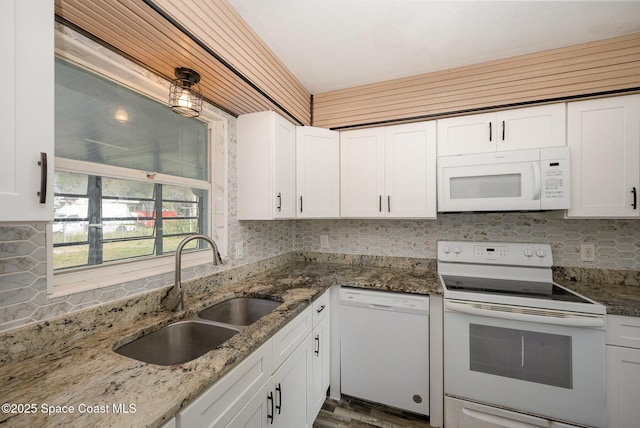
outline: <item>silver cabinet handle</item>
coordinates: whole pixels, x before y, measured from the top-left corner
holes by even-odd
[[[282,196],[280,192],[277,194],[278,204],[277,209],[280,213],[282,209]]]
[[[319,356],[320,350],[320,339],[319,335],[317,335],[315,336],[316,346],[316,350],[313,352],[317,355],[315,356]]]
[[[388,195],[387,200],[388,207],[388,211],[389,213],[391,212],[390,201],[390,195]]]

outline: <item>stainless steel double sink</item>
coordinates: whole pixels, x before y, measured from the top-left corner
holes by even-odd
[[[227,300],[201,311],[194,317],[174,322],[170,324],[120,347],[114,350],[117,353],[144,362],[164,366],[180,364],[190,361],[212,350],[221,345],[243,329],[275,310],[282,303],[271,299],[250,297],[239,297]]]

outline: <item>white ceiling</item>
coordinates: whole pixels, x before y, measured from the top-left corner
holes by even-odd
[[[465,1],[398,0],[228,0],[231,4],[311,93],[316,94],[376,82],[461,66],[640,32],[640,0],[621,1]]]

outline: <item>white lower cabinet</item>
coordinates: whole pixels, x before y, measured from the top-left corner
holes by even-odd
[[[249,399],[259,391],[272,374],[272,342],[269,340],[202,394],[177,413],[176,420],[178,427],[226,427],[232,419],[244,406]]]
[[[327,392],[330,382],[330,308],[329,304],[330,298],[330,291],[328,291],[313,304],[313,329],[310,338],[312,349],[308,383],[308,404],[307,408],[308,420],[308,426],[312,426],[313,422],[320,411],[327,396]]]
[[[606,348],[607,368],[607,406],[608,426],[612,428],[637,428],[640,420],[640,318],[623,316],[607,315],[607,344]]]
[[[312,329],[314,303],[281,329],[270,339],[202,394],[177,413],[175,426],[179,428],[208,427],[263,427],[304,428],[312,425],[315,415],[312,419],[308,414],[313,350]]]
[[[264,427],[303,428],[307,426],[307,373],[311,352],[310,342],[304,341],[274,374],[264,387],[256,394],[226,427],[233,428],[259,428]]]

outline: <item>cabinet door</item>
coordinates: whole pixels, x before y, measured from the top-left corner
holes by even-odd
[[[310,338],[312,346],[311,363],[309,381],[308,416],[308,425],[311,426],[322,407],[327,395],[327,391],[330,381],[330,316],[325,316],[313,330]]]
[[[566,105],[562,103],[503,111],[497,113],[497,125],[495,136],[498,151],[562,146],[566,145]]]
[[[640,419],[640,408],[639,404],[640,390],[640,349],[627,348],[614,346],[607,346],[607,405],[608,423],[610,427],[625,428],[636,428]]]
[[[191,428],[198,427],[225,427],[245,405],[249,399],[257,393],[267,382],[270,378],[272,373],[272,342],[269,340],[209,388],[179,411],[176,416],[178,426]]]
[[[0,221],[53,221],[54,94],[54,2],[47,0],[10,0],[3,3],[3,11],[0,15],[0,51],[3,57],[3,65],[0,69],[1,80],[6,83],[0,115],[0,125],[3,135],[0,145],[0,204],[3,208],[0,213]],[[47,160],[47,169],[43,165],[44,155]],[[41,197],[43,191],[47,195],[43,202]]]
[[[618,217],[635,218],[639,217],[637,194],[640,190],[640,95],[632,95],[568,103],[568,142],[571,152],[571,179],[572,195],[571,208],[567,213],[567,217]]]
[[[275,115],[275,133],[274,158],[273,162],[274,168],[274,193],[272,196],[274,202],[273,209],[273,218],[295,218],[295,204],[294,200],[295,194],[295,126],[280,116]]]
[[[436,218],[436,161],[435,122],[422,122],[411,124],[385,127],[385,198],[383,205],[387,217],[402,218]]]
[[[438,156],[443,156],[473,153],[492,152],[496,150],[496,139],[497,133],[495,119],[496,121],[496,113],[487,113],[485,114],[480,114],[456,117],[437,120],[437,126]]]
[[[340,156],[339,133],[328,129],[298,126],[296,137],[296,187],[297,195],[296,202],[297,206],[296,213],[297,218],[338,218],[340,214]]]
[[[340,133],[341,193],[341,217],[371,218],[384,216],[383,209],[384,177],[384,128],[372,128],[361,130],[345,131]]]
[[[278,370],[274,374],[271,382],[273,394],[274,405],[273,426],[278,427],[286,428],[299,427],[303,428],[307,426],[307,375],[311,357],[311,345],[309,340],[305,340]]]
[[[277,218],[293,218],[295,214],[295,125],[270,110],[242,115],[237,118],[237,212],[239,220],[267,220]]]
[[[273,393],[269,382],[256,394],[251,398],[247,404],[243,407],[226,427],[229,428],[265,428],[271,425],[271,419],[275,410],[273,402]]]

